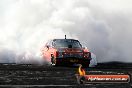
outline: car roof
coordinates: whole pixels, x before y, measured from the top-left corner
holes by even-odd
[[[75,39],[53,39],[53,41],[59,40],[63,40],[61,41],[66,40],[68,40],[79,41]]]

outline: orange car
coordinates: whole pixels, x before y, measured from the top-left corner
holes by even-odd
[[[44,59],[49,62],[51,62],[51,65],[74,65],[83,64],[81,65],[86,66],[88,67],[90,63],[91,58],[91,54],[87,48],[83,48],[79,41],[74,39],[68,39],[64,38],[66,39],[55,39],[48,41],[44,47],[43,47],[41,51],[42,53],[43,59]]]

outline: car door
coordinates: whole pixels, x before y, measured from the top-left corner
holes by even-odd
[[[49,60],[48,61],[49,58],[49,49],[48,45],[49,47],[49,42],[47,42],[43,48],[45,49],[42,50],[43,58],[46,59],[48,62]]]
[[[47,43],[46,50],[46,56],[49,62],[50,60],[51,62],[51,58],[52,46],[52,41],[50,41]]]

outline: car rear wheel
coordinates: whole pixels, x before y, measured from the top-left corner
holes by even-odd
[[[57,64],[56,65],[56,60],[53,54],[51,54],[51,64],[52,66],[56,66]]]

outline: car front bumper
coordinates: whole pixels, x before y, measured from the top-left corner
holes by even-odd
[[[57,65],[58,64],[63,65],[67,65],[80,64],[84,65],[89,66],[90,62],[90,59],[89,58],[85,59],[87,58],[56,58]]]

